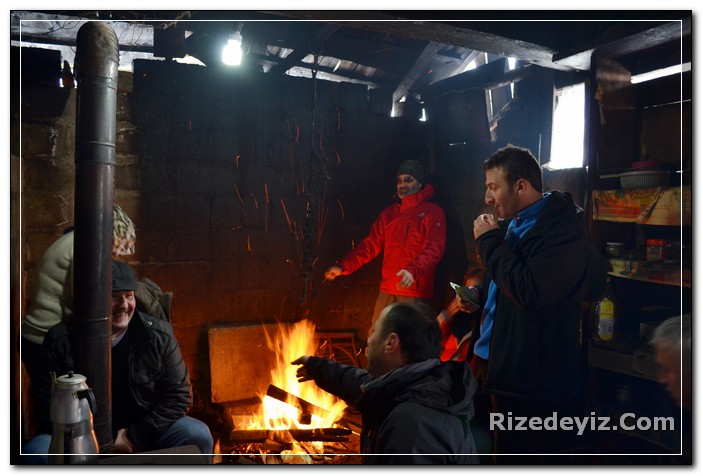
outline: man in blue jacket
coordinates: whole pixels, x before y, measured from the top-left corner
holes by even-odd
[[[594,269],[604,269],[592,252],[582,209],[575,204],[569,194],[556,191],[542,193],[542,176],[539,164],[528,149],[508,145],[494,153],[484,164],[486,189],[485,203],[493,206],[497,216],[482,214],[474,222],[474,234],[485,269],[487,282],[479,334],[472,351],[485,369],[485,377],[481,376],[483,391],[491,393],[496,455],[569,453],[584,443],[575,431],[510,427],[509,420],[535,417],[543,421],[548,417],[583,417],[586,376],[580,340],[580,329],[584,299],[606,278]],[[515,462],[497,457],[496,462]],[[532,458],[527,461],[550,461]]]
[[[367,346],[367,370],[346,366],[324,358],[302,356],[291,363],[302,366],[297,371],[299,381],[314,380],[319,387],[343,399],[347,404],[355,406],[362,416],[361,449],[365,464],[478,464],[476,448],[469,424],[474,412],[472,399],[476,388],[476,383],[467,364],[463,362],[440,362],[441,334],[435,313],[429,305],[421,302],[398,302],[385,307],[375,324]]]

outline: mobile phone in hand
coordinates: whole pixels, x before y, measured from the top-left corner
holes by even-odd
[[[469,289],[469,287],[460,285],[450,281],[450,285],[453,289],[459,296],[462,300],[472,304],[478,307],[480,304],[477,299],[476,293]]]

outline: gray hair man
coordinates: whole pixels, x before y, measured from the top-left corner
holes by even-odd
[[[656,353],[655,358],[658,368],[658,381],[665,386],[678,405],[686,409],[691,409],[692,405],[691,336],[691,313],[680,316],[671,317],[663,322],[655,329],[651,341]]]

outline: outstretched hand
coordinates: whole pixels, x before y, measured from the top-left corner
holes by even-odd
[[[308,381],[314,378],[307,372],[306,367],[309,357],[310,356],[304,355],[299,357],[290,363],[293,365],[300,365],[296,372],[296,376],[299,382],[303,382]]]
[[[338,266],[332,266],[325,272],[324,277],[325,281],[332,281],[341,274],[342,270],[343,269]]]

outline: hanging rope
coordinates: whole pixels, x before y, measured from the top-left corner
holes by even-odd
[[[312,73],[313,86],[311,114],[312,118],[311,131],[311,146],[309,170],[309,176],[307,181],[306,194],[305,217],[303,236],[303,242],[302,273],[304,289],[301,301],[303,305],[307,306],[309,292],[314,297],[316,293],[313,280],[315,269],[313,263],[313,254],[315,222],[315,208],[316,176],[323,170],[320,156],[317,152],[316,143],[316,129],[317,83],[316,79],[317,75],[318,60],[319,56],[315,52]]]

